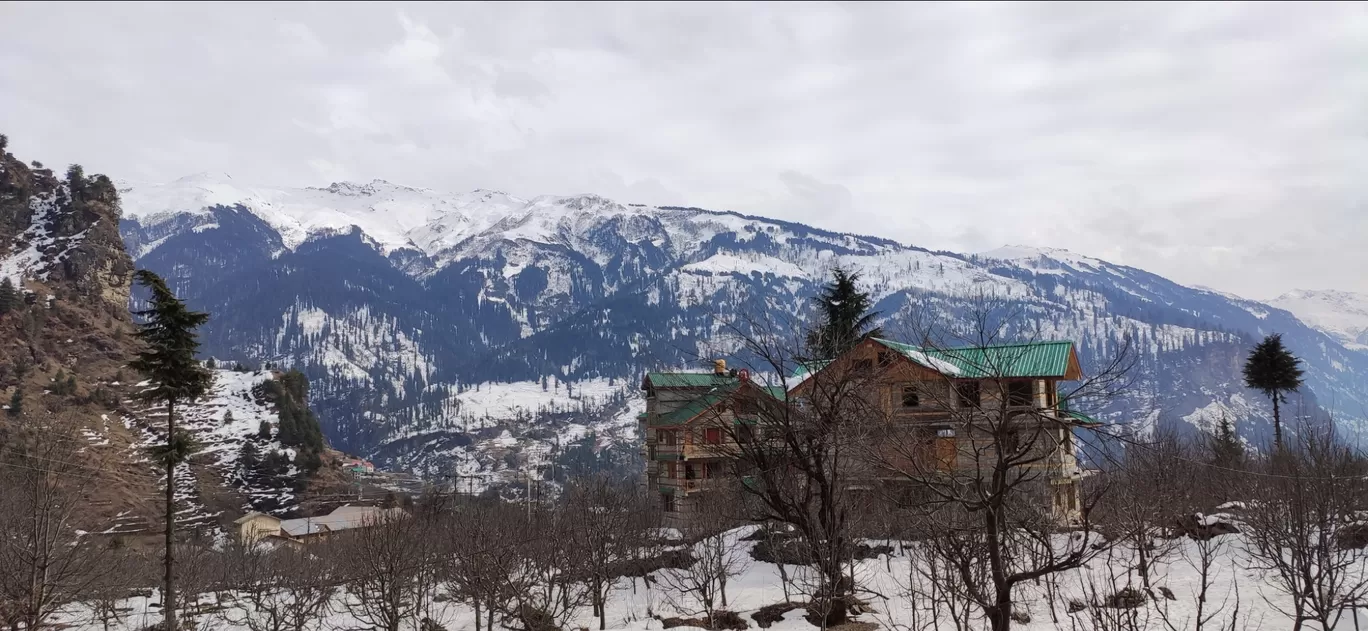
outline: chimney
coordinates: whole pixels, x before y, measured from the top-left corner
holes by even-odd
[[[718,359],[714,361],[714,375],[725,375],[727,372],[726,363],[726,359]]]

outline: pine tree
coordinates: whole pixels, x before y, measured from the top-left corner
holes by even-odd
[[[266,420],[264,419],[260,421],[258,429],[258,437],[262,440],[271,440],[271,424]]]
[[[1274,438],[1276,447],[1281,448],[1283,444],[1282,429],[1280,414],[1280,403],[1286,403],[1286,392],[1296,391],[1302,384],[1303,371],[1299,366],[1300,361],[1283,345],[1280,334],[1271,334],[1258,344],[1250,354],[1243,369],[1243,373],[1246,385],[1261,392],[1272,401],[1274,414]]]
[[[17,387],[12,394],[9,403],[8,415],[12,417],[18,417],[22,414],[23,400],[22,391]]]
[[[141,394],[144,399],[166,404],[168,442],[154,451],[153,456],[161,460],[166,470],[164,579],[162,599],[166,629],[177,629],[175,606],[174,557],[173,553],[174,527],[175,466],[188,458],[194,447],[184,432],[177,431],[175,423],[176,402],[193,400],[206,392],[211,383],[211,375],[194,357],[199,344],[195,330],[209,319],[208,314],[189,310],[158,275],[148,270],[140,270],[135,273],[136,281],[151,292],[150,307],[136,313],[145,320],[138,325],[137,337],[146,346],[129,365],[149,378],[152,386]]]
[[[1238,469],[1243,465],[1245,457],[1245,448],[1238,436],[1230,419],[1223,416],[1218,425],[1215,432],[1209,438],[1210,449],[1212,453],[1212,465],[1227,469]]]
[[[814,359],[833,358],[843,353],[865,338],[881,336],[881,330],[873,325],[878,313],[870,311],[872,304],[869,293],[860,291],[857,285],[859,274],[836,267],[831,282],[825,286],[814,300],[821,315],[821,323],[807,334],[807,346]]]
[[[245,476],[255,474],[261,463],[261,457],[258,449],[252,441],[244,441],[240,450],[239,462],[241,470]]]
[[[10,277],[7,276],[0,280],[0,316],[17,309],[22,305],[22,296],[15,287]]]

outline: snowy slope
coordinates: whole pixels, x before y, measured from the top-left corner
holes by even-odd
[[[1344,291],[1326,290],[1295,290],[1270,301],[1269,305],[1289,311],[1305,322],[1337,339],[1347,347],[1368,352],[1368,295]]]
[[[189,432],[199,447],[191,461],[180,465],[175,472],[177,483],[178,520],[190,526],[215,524],[221,513],[212,506],[222,504],[222,498],[205,497],[205,493],[217,494],[221,489],[216,485],[203,485],[197,472],[206,468],[221,482],[222,488],[229,488],[241,496],[238,505],[232,507],[233,516],[250,509],[284,514],[293,509],[298,498],[294,488],[277,480],[265,480],[252,477],[239,460],[243,444],[252,441],[262,454],[278,450],[293,459],[294,450],[282,446],[277,439],[261,439],[257,434],[263,421],[273,427],[278,421],[277,411],[259,395],[259,386],[274,377],[270,371],[240,372],[218,369],[213,371],[213,384],[208,394],[177,411],[177,425]],[[124,425],[142,438],[130,448],[130,458],[145,464],[164,481],[164,473],[148,459],[147,449],[165,442],[165,415],[161,407],[144,405],[123,417]],[[298,472],[291,466],[287,476],[293,476]]]

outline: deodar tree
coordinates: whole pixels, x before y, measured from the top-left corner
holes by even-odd
[[[1286,402],[1286,393],[1296,391],[1302,384],[1303,370],[1299,367],[1300,361],[1282,344],[1281,334],[1271,334],[1258,344],[1249,356],[1243,369],[1243,376],[1248,387],[1258,390],[1272,401],[1274,416],[1274,438],[1276,447],[1281,448],[1284,443],[1280,413],[1280,404]]]
[[[166,413],[166,443],[152,450],[154,458],[162,463],[165,470],[165,538],[163,591],[162,598],[167,631],[176,630],[174,549],[175,491],[175,467],[188,459],[194,448],[188,434],[177,430],[175,413],[177,404],[194,400],[205,393],[211,384],[211,374],[194,358],[199,345],[196,329],[208,320],[208,314],[192,311],[173,293],[162,278],[147,269],[135,273],[135,280],[150,292],[149,308],[135,312],[141,318],[136,335],[145,347],[129,365],[147,377],[150,386],[139,395],[144,399],[164,404]]]

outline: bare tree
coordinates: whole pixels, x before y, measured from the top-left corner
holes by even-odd
[[[859,456],[872,426],[881,418],[881,408],[862,387],[863,375],[856,367],[804,360],[811,355],[803,339],[779,332],[765,323],[747,320],[730,326],[746,354],[754,358],[753,373],[775,375],[768,389],[750,383],[737,389],[729,406],[717,408],[708,423],[719,428],[726,438],[715,449],[729,458],[747,501],[749,521],[787,525],[798,535],[806,557],[815,571],[809,611],[827,627],[845,621],[855,588],[847,571],[854,527],[869,503],[867,470]],[[790,401],[773,391],[788,392],[800,384],[788,377],[804,366],[812,373],[802,384],[801,401]]]
[[[571,542],[570,535],[572,515],[564,514],[561,507],[533,511],[521,532],[510,532],[510,541],[516,541],[519,554],[516,571],[510,575],[507,599],[498,605],[504,617],[526,631],[555,631],[563,628],[580,607],[590,601],[589,589],[572,570],[583,565],[585,554]]]
[[[1368,597],[1368,548],[1351,544],[1344,535],[1363,524],[1359,511],[1368,505],[1368,462],[1339,441],[1331,428],[1303,428],[1294,444],[1275,451],[1255,477],[1256,506],[1245,517],[1251,568],[1262,573],[1269,587],[1292,600],[1290,610],[1266,596],[1269,605],[1293,620],[1293,629],[1301,629],[1307,621],[1314,621],[1323,629],[1333,629],[1345,611]]]
[[[344,560],[342,567],[346,586],[351,596],[343,602],[349,614],[364,624],[381,631],[399,631],[404,623],[419,616],[421,603],[416,592],[424,564],[429,562],[428,523],[418,517],[387,515],[372,523],[340,534],[333,554]]]
[[[110,562],[111,552],[107,543],[80,532],[85,496],[102,478],[99,460],[78,452],[71,446],[85,442],[78,434],[58,426],[17,431],[6,435],[0,457],[0,543],[0,614],[13,628],[36,629],[44,626],[61,606],[83,598],[117,568]]]
[[[666,569],[659,573],[666,600],[674,609],[682,614],[691,616],[704,615],[710,628],[714,627],[715,615],[727,606],[726,587],[729,580],[743,572],[750,562],[746,543],[740,540],[738,531],[733,530],[702,537],[693,547],[695,562],[687,567]]]
[[[563,508],[569,518],[568,541],[582,553],[581,564],[573,570],[588,586],[592,612],[599,620],[599,629],[606,629],[605,606],[609,595],[635,551],[643,546],[649,523],[650,510],[637,485],[616,480],[604,475],[596,475],[571,481],[565,492]]]
[[[335,565],[316,554],[293,547],[276,547],[257,543],[234,546],[225,552],[223,587],[231,591],[245,606],[225,607],[219,614],[230,624],[246,627],[250,631],[306,631],[320,627],[338,590],[339,577]]]
[[[1111,479],[1109,496],[1099,506],[1095,520],[1103,532],[1134,550],[1134,568],[1142,587],[1151,598],[1155,597],[1152,582],[1153,569],[1156,564],[1165,562],[1179,550],[1182,541],[1163,535],[1181,521],[1190,517],[1196,508],[1192,500],[1193,482],[1198,473],[1193,466],[1198,454],[1174,427],[1161,423],[1146,440],[1132,440],[1118,464],[1103,475]]]
[[[1166,628],[1172,631],[1187,629],[1198,631],[1211,628],[1222,629],[1234,629],[1238,623],[1240,612],[1240,595],[1238,583],[1234,580],[1233,567],[1227,567],[1222,571],[1221,560],[1232,557],[1230,536],[1197,536],[1186,542],[1179,554],[1181,561],[1191,567],[1197,576],[1197,582],[1192,595],[1191,609],[1193,613],[1190,617],[1179,619],[1164,606],[1160,607],[1159,614]]]
[[[458,507],[453,516],[443,522],[445,545],[439,559],[439,579],[450,593],[470,603],[474,610],[477,631],[483,628],[493,631],[496,613],[510,596],[513,578],[519,570],[522,558],[518,538],[526,535],[526,518],[522,509],[496,501],[474,503]]]

